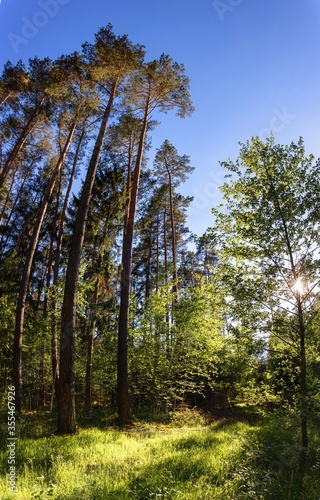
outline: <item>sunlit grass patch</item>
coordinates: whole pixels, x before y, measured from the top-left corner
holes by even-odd
[[[183,494],[198,494],[195,490],[203,491],[201,484],[211,488],[220,481],[234,465],[236,457],[241,453],[242,440],[238,436],[246,430],[244,424],[237,423],[225,429],[216,429],[216,425],[198,428],[175,428],[162,426],[161,430],[145,425],[129,431],[86,429],[71,437],[62,437],[54,436],[36,439],[27,438],[19,443],[17,450],[19,457],[17,465],[17,498],[24,500],[34,498],[54,498],[59,500],[113,498],[125,499],[162,498],[183,498]],[[2,491],[6,490],[5,480],[2,475],[1,483]],[[2,499],[13,498],[8,492]]]

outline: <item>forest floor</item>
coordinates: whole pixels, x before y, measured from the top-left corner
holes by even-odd
[[[9,478],[8,451],[4,422],[2,418],[0,496],[1,500],[17,499],[22,500],[36,499],[43,500],[145,500],[149,499],[196,500],[218,499],[223,500],[250,499],[320,500],[320,430],[310,432],[310,450],[301,459],[299,432],[299,427],[293,417],[285,413],[272,413],[254,408],[239,411],[216,420],[206,418],[195,410],[186,410],[171,415],[170,420],[165,423],[139,420],[130,428],[121,430],[106,424],[99,413],[99,426],[93,427],[92,422],[97,415],[87,420],[79,418],[79,431],[71,437],[54,436],[54,421],[48,415],[24,414],[17,423],[17,439],[15,446],[15,461],[16,489],[14,494],[9,491]]]

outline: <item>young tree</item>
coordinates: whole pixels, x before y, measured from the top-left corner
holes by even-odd
[[[292,339],[299,354],[301,438],[303,450],[308,447],[307,419],[307,374],[305,336],[309,326],[307,317],[314,300],[314,292],[319,282],[319,260],[317,256],[319,249],[319,219],[318,215],[319,199],[320,162],[313,163],[313,156],[306,156],[302,138],[297,144],[292,143],[288,146],[276,145],[272,136],[264,142],[257,137],[241,146],[239,157],[236,162],[228,161],[222,162],[222,166],[230,172],[228,181],[221,188],[226,204],[213,211],[215,218],[214,238],[220,250],[221,263],[227,271],[225,274],[227,282],[233,276],[233,286],[229,291],[230,295],[238,304],[238,313],[245,319],[247,304],[252,304],[262,311],[270,310],[274,319],[275,312],[285,309],[287,314],[292,314]]]

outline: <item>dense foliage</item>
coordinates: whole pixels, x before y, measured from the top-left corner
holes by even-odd
[[[179,187],[193,171],[189,157],[166,139],[151,159],[147,157],[159,113],[174,110],[180,118],[193,113],[185,68],[166,55],[146,63],[144,48],[114,34],[111,24],[97,32],[94,43],[85,43],[80,51],[54,60],[33,58],[28,65],[6,63],[0,81],[1,120],[0,125],[0,288],[1,341],[0,362],[2,395],[12,380],[17,390],[17,410],[58,410],[58,432],[71,433],[76,431],[76,408],[90,409],[95,405],[118,413],[119,423],[128,423],[136,413],[168,413],[184,402],[215,414],[240,401],[288,406],[300,415],[302,446],[308,448],[307,420],[318,418],[320,401],[319,316],[319,163],[305,153],[302,140],[286,147],[256,138],[241,147],[238,160],[221,163],[230,172],[222,189],[226,203],[214,210],[214,226],[200,237],[191,234],[187,226],[187,209],[193,199],[180,194]]]

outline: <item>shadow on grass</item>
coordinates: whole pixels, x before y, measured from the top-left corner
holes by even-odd
[[[320,500],[320,440],[315,429],[309,428],[310,442],[309,450],[302,455],[301,450],[300,425],[297,419],[282,412],[276,412],[261,419],[259,427],[245,445],[244,459],[236,472],[238,487],[241,492],[239,499],[253,498],[267,500]]]

